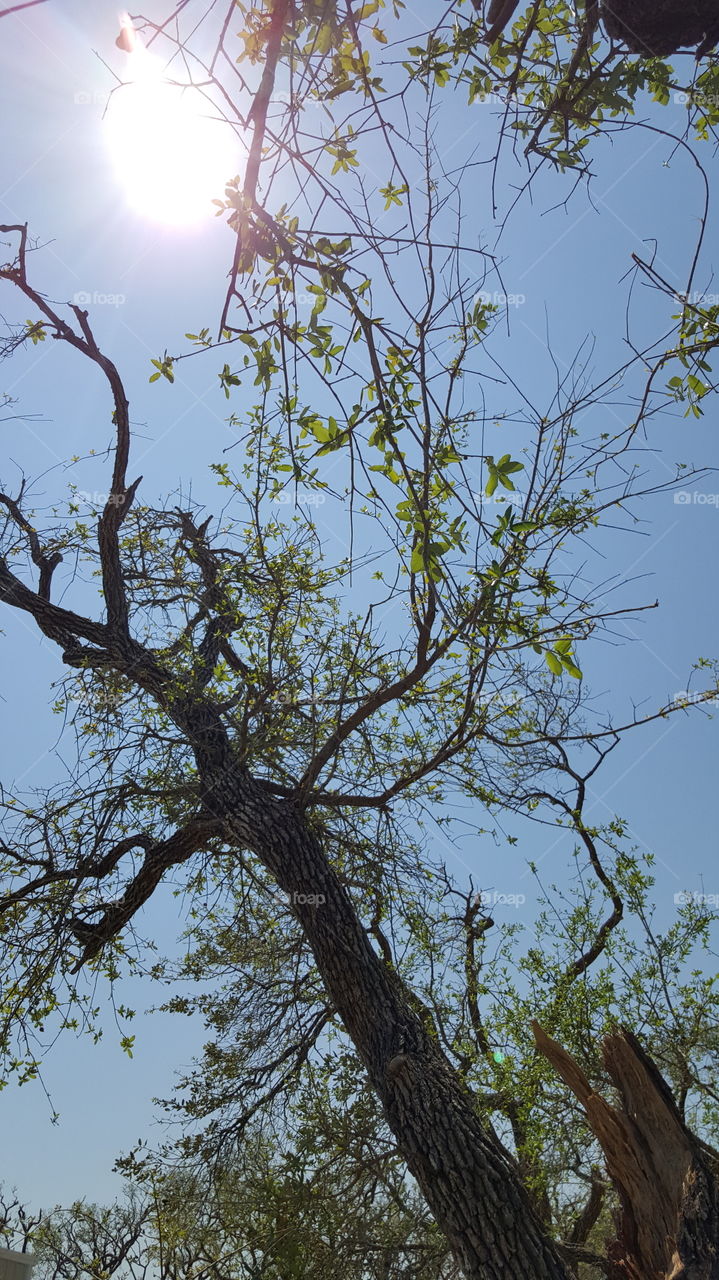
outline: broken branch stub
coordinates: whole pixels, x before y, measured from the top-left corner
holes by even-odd
[[[634,1036],[626,1029],[607,1036],[603,1042],[604,1065],[621,1099],[621,1108],[613,1107],[594,1091],[583,1072],[566,1051],[533,1022],[536,1046],[583,1105],[589,1126],[603,1151],[608,1172],[620,1199],[617,1237],[607,1248],[614,1280],[719,1280],[719,1196],[716,1172],[698,1139],[686,1127],[668,1085]]]

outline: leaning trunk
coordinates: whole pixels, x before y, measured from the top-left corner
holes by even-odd
[[[256,845],[256,850],[286,892],[303,896],[320,895],[321,905],[295,907],[328,993],[363,1062],[404,1157],[467,1277],[485,1280],[515,1280],[566,1279],[567,1272],[544,1237],[517,1176],[497,1144],[482,1128],[468,1093],[463,1088],[426,1027],[412,1009],[397,978],[375,954],[347,896],[313,836],[297,821],[276,829],[274,840]]]
[[[571,1275],[539,1223],[511,1160],[480,1122],[471,1098],[412,1006],[401,981],[374,952],[348,896],[297,807],[275,799],[237,763],[221,723],[204,707],[198,716],[196,707],[181,713],[175,705],[173,713],[192,740],[205,788],[205,804],[225,822],[229,841],[253,851],[286,894],[310,946],[327,991],[365,1067],[402,1154],[468,1280],[570,1280]]]
[[[526,1193],[503,1151],[480,1123],[469,1093],[464,1089],[434,1039],[410,1005],[399,979],[375,954],[348,897],[331,868],[319,844],[297,816],[278,814],[273,830],[252,842],[255,851],[290,898],[331,1000],[361,1058],[404,1157],[467,1277],[481,1280],[566,1280],[568,1274],[533,1214]],[[246,829],[243,811],[237,826]],[[319,904],[306,906],[307,897]]]

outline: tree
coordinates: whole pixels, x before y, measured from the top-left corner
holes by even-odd
[[[218,1275],[238,1280],[288,1280],[311,1273],[329,1280],[339,1271],[355,1280],[388,1280],[389,1276],[434,1280],[455,1280],[459,1274],[447,1255],[446,1243],[429,1222],[419,1196],[399,1180],[387,1192],[354,1186],[352,1199],[341,1201],[328,1170],[326,1193],[317,1181],[302,1184],[300,1167],[283,1167],[260,1140],[247,1145],[248,1164],[233,1170],[176,1171],[151,1178],[140,1191],[128,1186],[124,1199],[107,1208],[80,1201],[66,1209],[57,1207],[33,1222],[29,1241],[36,1261],[33,1273],[46,1280],[142,1280],[151,1273],[165,1280],[209,1280]],[[5,1221],[9,1242],[19,1243],[12,1230],[23,1207],[18,1205]]]
[[[394,911],[401,936],[422,935],[391,891],[392,870],[404,862],[419,885],[426,879],[407,826],[425,814],[447,817],[458,793],[493,813],[555,811],[577,839],[603,894],[604,917],[583,914],[556,1007],[565,1008],[623,919],[620,858],[608,870],[585,812],[586,783],[627,730],[678,709],[667,706],[615,728],[584,696],[576,646],[630,610],[599,604],[572,549],[644,495],[673,487],[627,462],[640,433],[667,401],[701,412],[708,355],[717,340],[716,311],[688,302],[677,319],[674,342],[652,342],[592,384],[585,361],[559,376],[544,411],[508,376],[524,414],[505,405],[495,416],[521,422],[520,448],[498,456],[483,452],[482,427],[492,418],[489,343],[498,313],[466,259],[494,264],[462,239],[459,184],[437,161],[427,112],[403,155],[379,105],[379,91],[350,16],[291,12],[280,3],[271,12],[246,11],[245,57],[263,70],[252,104],[253,140],[244,179],[229,182],[223,205],[237,238],[219,342],[244,352],[236,369],[225,363],[218,377],[228,399],[249,377],[259,400],[235,425],[245,452],[236,476],[224,462],[214,468],[236,507],[215,519],[185,500],[168,507],[139,504],[140,479],[129,477],[131,434],[127,399],[119,370],[98,346],[86,311],[50,304],[31,277],[27,228],[3,226],[13,257],[0,276],[35,313],[9,330],[8,349],[53,338],[72,348],[107,384],[114,427],[113,470],[95,535],[82,519],[69,523],[59,507],[41,522],[17,493],[0,495],[7,516],[0,579],[2,602],[29,615],[70,669],[60,706],[81,695],[74,721],[81,749],[74,783],[36,798],[5,797],[4,872],[20,880],[3,898],[4,1024],[9,1045],[19,1026],[26,1039],[20,1071],[37,1069],[31,1036],[51,1018],[71,1026],[90,1012],[78,973],[85,967],[114,975],[131,958],[122,934],[171,868],[185,866],[198,907],[215,880],[244,901],[278,888],[295,926],[283,954],[310,955],[324,1004],[304,1011],[288,1045],[286,1007],[269,1009],[264,1078],[282,1082],[285,1065],[300,1064],[329,1024],[349,1035],[401,1154],[467,1277],[567,1277],[571,1267],[545,1225],[530,1165],[517,1165],[447,1056],[440,1023],[399,972],[385,926]],[[280,133],[270,125],[271,96],[278,67],[303,70],[306,91],[351,102],[312,153],[297,144],[298,114],[291,97]],[[339,234],[284,209],[267,212],[272,188],[257,199],[261,162],[276,170],[284,156],[312,183],[341,223]],[[339,564],[326,564],[311,511],[321,498],[348,512],[349,556]],[[391,168],[386,186],[352,199],[344,181],[379,134]],[[74,609],[53,601],[53,578],[69,559],[100,578],[104,603],[101,619],[78,578]],[[584,420],[620,380],[636,397],[630,414],[611,435]],[[408,222],[403,234],[377,233],[377,215],[396,208]],[[424,96],[419,74],[397,94],[401,109]],[[164,353],[152,378],[172,382],[178,359]],[[217,345],[203,328],[191,338],[199,355]],[[673,361],[679,365],[668,393],[654,384]],[[306,324],[296,312],[302,290],[315,300]],[[477,913],[468,902],[465,935],[476,942]],[[663,290],[652,264],[636,264]],[[272,972],[273,946],[257,962]],[[394,609],[389,635],[379,612]]]

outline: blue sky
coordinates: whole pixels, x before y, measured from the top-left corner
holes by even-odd
[[[233,440],[214,356],[183,363],[174,386],[148,384],[151,357],[181,348],[184,331],[217,324],[232,241],[221,219],[183,230],[152,224],[130,208],[115,175],[101,120],[110,78],[97,54],[120,69],[115,5],[50,2],[2,21],[0,60],[4,129],[0,186],[0,222],[27,222],[43,246],[31,268],[43,291],[58,301],[85,294],[95,332],[124,374],[136,430],[131,476],[142,472],[145,502],[188,484],[209,500],[215,491],[207,468]],[[675,288],[684,287],[702,192],[693,162],[658,135],[637,130],[616,136],[595,148],[592,184],[563,207],[572,180],[546,174],[514,214],[498,245],[505,289],[525,300],[509,310],[510,331],[498,347],[509,369],[541,398],[553,376],[547,357],[547,334],[560,366],[568,366],[586,333],[595,335],[597,370],[622,357],[630,254],[657,251],[657,265]],[[113,1157],[150,1129],[153,1094],[167,1095],[175,1068],[188,1062],[202,1035],[196,1025],[156,1014],[141,1019],[134,1061],[121,1054],[110,1018],[103,1045],[65,1039],[46,1061],[45,1081],[61,1120],[55,1125],[40,1085],[10,1086],[0,1094],[4,1160],[0,1177],[36,1203],[108,1195],[115,1184],[109,1172]],[[633,704],[649,710],[685,688],[693,661],[716,654],[717,612],[715,584],[719,476],[688,485],[686,502],[661,493],[641,506],[642,523],[632,535],[607,533],[589,556],[591,575],[636,578],[630,598],[640,604],[660,598],[661,608],[617,627],[626,643],[590,645],[581,662],[587,681],[620,720],[630,718]],[[716,825],[710,800],[716,776],[716,721],[696,712],[636,731],[617,750],[597,780],[592,815],[599,822],[619,813],[627,819],[638,844],[658,857],[657,903],[661,921],[671,919],[674,893],[688,889],[719,893]],[[48,342],[21,354],[4,368],[0,389],[19,399],[18,412],[37,419],[4,423],[1,470],[5,487],[13,488],[20,467],[35,477],[38,505],[69,481],[88,494],[105,490],[101,460],[68,465],[67,459],[108,443],[108,411],[99,377],[87,377],[74,354]],[[0,686],[6,730],[0,743],[0,776],[9,786],[41,784],[58,776],[57,721],[48,713],[49,684],[62,673],[57,655],[24,618],[5,615]],[[508,892],[534,894],[521,859],[539,858],[548,879],[559,871],[568,848],[566,838],[524,827],[521,851],[511,863],[485,839],[469,837],[456,849],[436,847],[457,874]],[[712,403],[701,423],[678,415],[654,421],[649,442],[653,474],[670,476],[675,461],[717,466],[716,409]],[[486,162],[496,130],[496,113],[488,103],[469,109],[458,99],[444,119],[446,166],[471,154]],[[499,231],[492,219],[488,165],[476,165],[465,209],[490,249]],[[638,325],[659,329],[657,295],[640,290],[636,300]],[[151,927],[170,938],[172,902],[168,895],[147,914]],[[711,293],[715,238],[709,237],[696,286]],[[329,543],[337,535],[329,509],[318,508],[317,519]],[[606,410],[609,428],[627,413],[620,394]],[[683,108],[673,102],[660,119],[680,125]],[[0,314],[15,315],[15,302],[3,296]],[[519,182],[523,171],[506,167],[505,181]],[[127,998],[141,1008],[151,1002],[139,992]]]

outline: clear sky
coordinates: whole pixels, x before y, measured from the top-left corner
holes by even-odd
[[[1,20],[0,59],[3,135],[0,175],[0,222],[26,222],[43,247],[32,260],[32,274],[49,297],[87,304],[98,339],[124,373],[136,434],[131,475],[142,473],[144,501],[168,494],[181,484],[211,498],[209,469],[235,437],[226,424],[229,408],[217,385],[217,358],[182,364],[174,387],[148,384],[151,357],[181,349],[183,333],[217,325],[232,246],[230,232],[218,218],[182,229],[152,222],[131,207],[116,174],[101,116],[112,79],[102,60],[121,70],[115,4],[49,0],[33,9]],[[692,161],[664,138],[637,129],[596,147],[591,190],[580,189],[565,206],[573,180],[549,174],[516,210],[499,244],[505,289],[523,301],[510,309],[511,330],[501,348],[506,364],[539,393],[551,382],[546,336],[561,367],[567,367],[587,332],[596,339],[596,368],[622,357],[629,255],[654,251],[666,279],[682,289],[696,233],[702,186]],[[112,1159],[150,1129],[153,1095],[168,1095],[174,1069],[187,1063],[201,1041],[199,1027],[155,1013],[140,1020],[134,1061],[122,1054],[110,1017],[103,1045],[66,1038],[48,1057],[44,1075],[52,1107],[37,1084],[0,1091],[0,1178],[37,1204],[110,1194]],[[591,576],[635,578],[632,599],[641,604],[659,598],[662,608],[618,627],[617,644],[593,644],[583,655],[584,676],[620,720],[665,702],[685,688],[693,661],[717,654],[716,552],[719,518],[719,475],[689,486],[686,501],[659,494],[641,507],[643,522],[631,536],[609,534],[588,557]],[[697,712],[637,731],[616,751],[597,781],[591,815],[598,823],[618,813],[626,818],[638,844],[658,857],[657,901],[660,920],[670,920],[675,892],[698,889],[719,894],[716,823],[711,799],[717,770],[716,721]],[[38,416],[2,424],[2,487],[13,489],[21,469],[36,477],[37,505],[70,481],[87,494],[105,490],[103,462],[67,463],[107,444],[107,407],[100,381],[87,376],[71,353],[47,341],[4,366],[0,390],[18,398],[18,413]],[[10,786],[40,785],[60,776],[57,721],[48,712],[51,682],[61,674],[58,656],[25,619],[6,613],[2,625],[0,777]],[[533,889],[522,859],[540,858],[548,879],[562,866],[568,843],[543,829],[523,830],[516,862],[498,864],[492,843],[468,837],[459,851],[436,846],[454,872],[507,893],[527,893],[530,920]],[[711,403],[701,423],[680,415],[655,421],[651,431],[652,467],[671,475],[675,461],[717,466],[716,408]],[[458,97],[444,126],[459,163],[473,148],[484,161],[491,155],[497,120],[491,104],[468,106]],[[484,244],[495,242],[487,164],[477,165],[470,187],[471,213]],[[167,940],[173,935],[173,903],[168,893],[148,911],[144,927]],[[710,234],[696,285],[711,292],[716,240]],[[657,295],[641,294],[636,305],[653,321]],[[330,515],[320,507],[316,519],[330,541],[334,535]],[[409,10],[420,26],[433,5],[414,3]],[[683,107],[672,103],[661,118],[679,124]],[[141,1010],[162,995],[128,994]],[[626,414],[619,395],[607,426]],[[14,315],[15,302],[3,296],[0,314]]]

